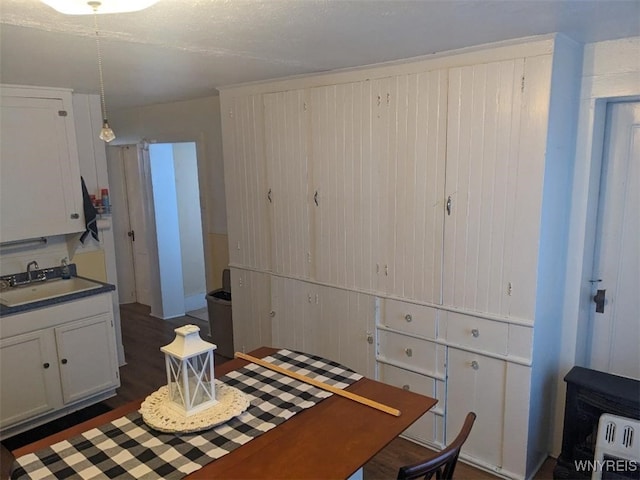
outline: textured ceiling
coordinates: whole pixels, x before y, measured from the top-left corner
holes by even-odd
[[[216,87],[237,83],[357,66],[404,58],[508,39],[561,31],[576,41],[583,43],[640,35],[640,0],[445,0],[161,0],[158,4],[142,12],[98,16],[103,56],[107,101],[111,109],[196,98],[216,94]],[[0,5],[0,83],[68,87],[83,93],[98,93],[98,83],[93,16],[65,16],[36,0],[1,0]]]

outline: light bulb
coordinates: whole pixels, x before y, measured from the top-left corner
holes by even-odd
[[[113,131],[109,125],[107,120],[104,120],[102,128],[99,135],[99,138],[104,141],[108,143],[115,139],[116,137]]]

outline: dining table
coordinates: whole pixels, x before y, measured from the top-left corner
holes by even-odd
[[[347,387],[346,391],[388,406],[400,411],[398,417],[335,394],[300,412],[273,428],[185,477],[189,479],[269,479],[288,478],[303,479],[356,478],[361,475],[363,466],[437,403],[436,399],[371,379],[363,377]],[[110,422],[138,410],[144,398],[129,403],[55,434],[16,449],[12,453],[17,458],[71,438],[91,429]],[[239,357],[215,366],[216,377],[223,376],[247,366],[250,362]],[[279,349],[268,347],[262,347],[248,353],[253,357],[263,358],[274,354]]]

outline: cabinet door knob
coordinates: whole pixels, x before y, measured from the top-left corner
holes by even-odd
[[[47,362],[46,361],[43,365],[44,370],[45,369],[48,369],[50,366],[51,365]]]
[[[79,214],[77,213],[72,213],[71,215],[70,213],[70,218],[73,219],[77,219],[79,218]]]
[[[473,329],[472,328],[471,333],[474,338],[478,338],[479,336],[479,330],[477,329]]]
[[[412,322],[412,315],[410,314],[406,314],[405,317],[406,322]]]
[[[410,385],[408,384],[406,384],[402,386],[402,389],[408,391],[410,390]]]
[[[406,356],[408,357],[412,357],[412,349],[410,348],[406,348],[405,351]]]
[[[366,339],[368,344],[373,344],[374,340],[373,335],[371,333],[367,333]]]
[[[274,316],[275,318],[276,312],[272,310],[269,312],[269,316],[273,318]]]
[[[479,368],[479,363],[475,360],[471,362],[471,366],[474,370],[478,370]]]
[[[61,362],[63,365],[68,363],[68,360],[65,358],[64,357],[61,361]]]

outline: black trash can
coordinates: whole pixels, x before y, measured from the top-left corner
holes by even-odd
[[[216,352],[225,357],[230,358],[234,358],[233,331],[232,308],[229,275],[230,271],[226,268],[223,272],[223,288],[212,291],[206,295],[211,339],[217,346]]]

